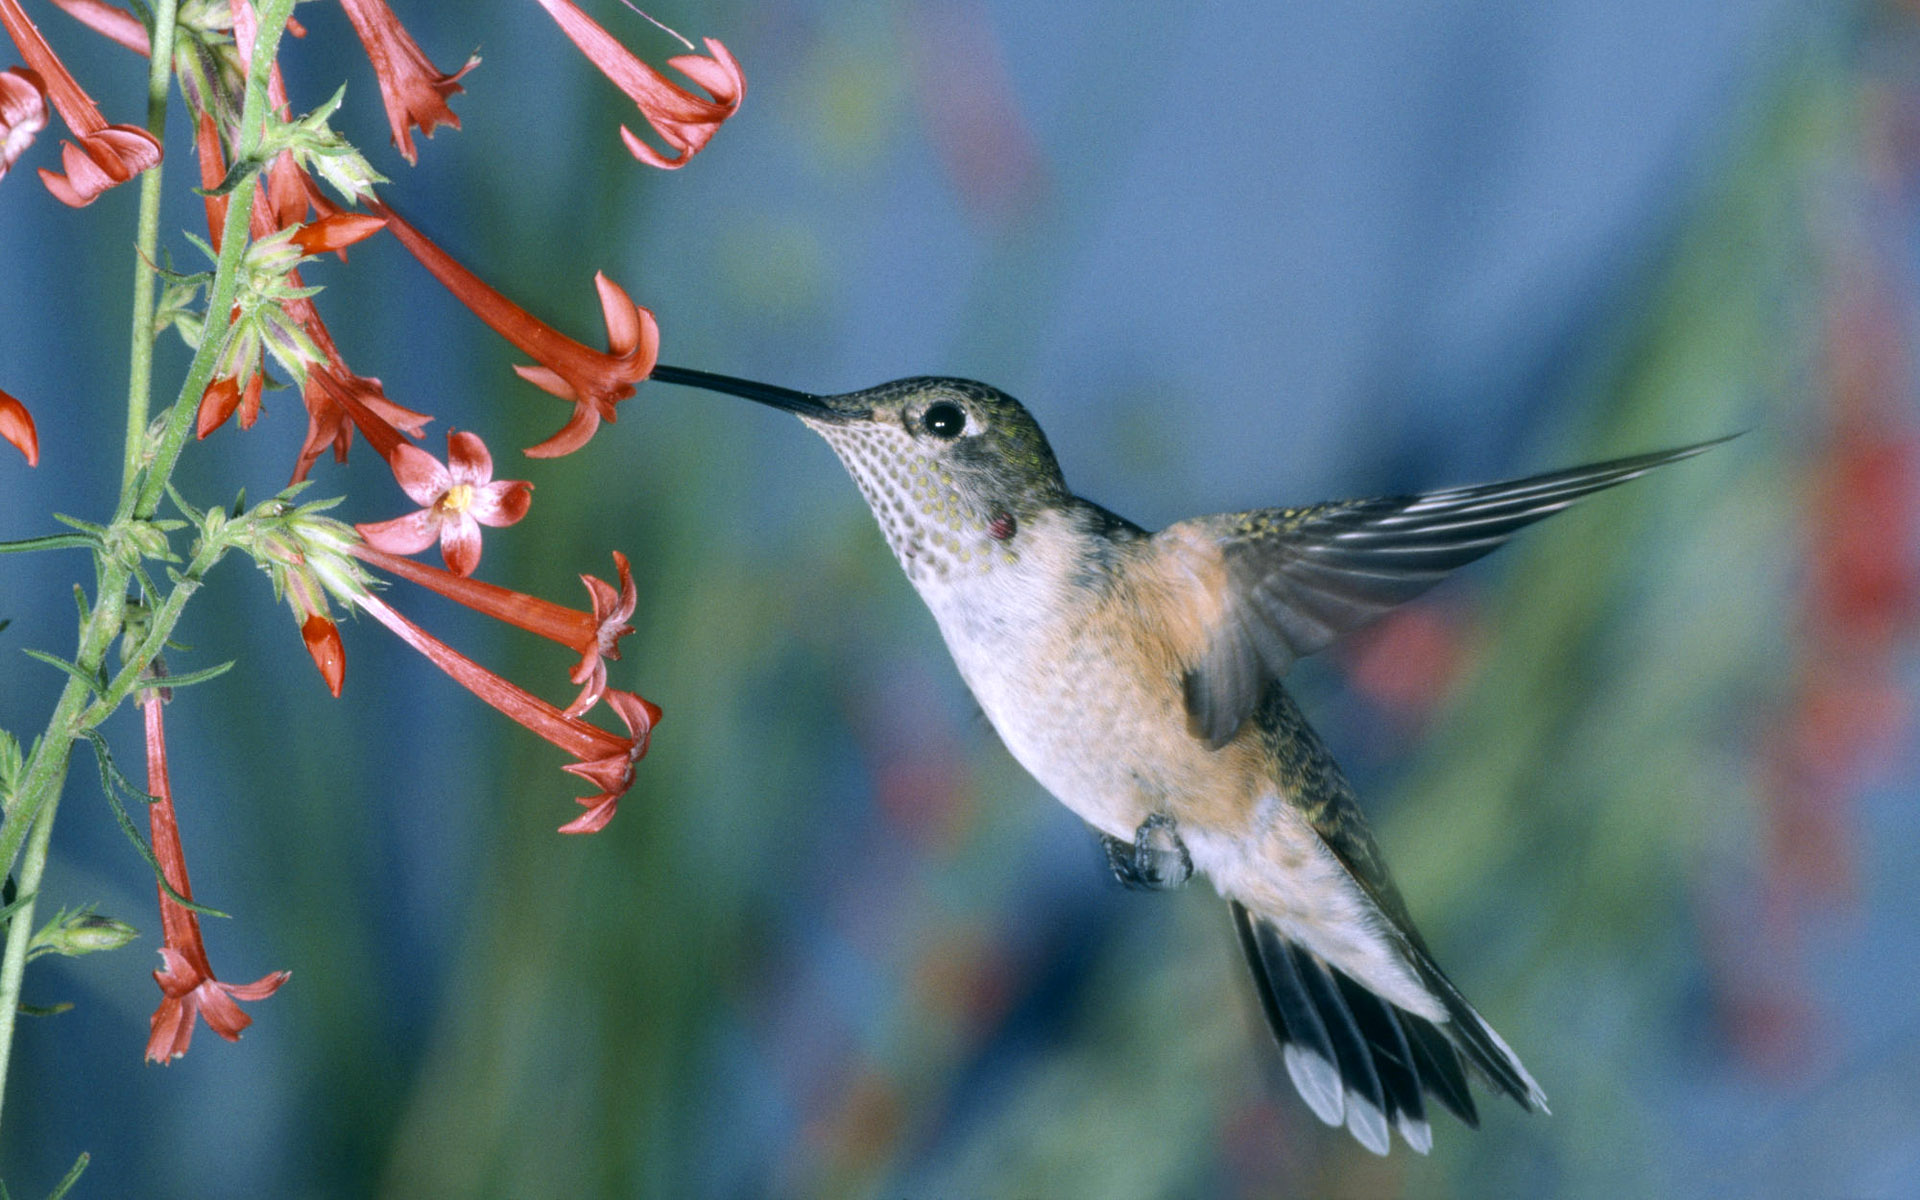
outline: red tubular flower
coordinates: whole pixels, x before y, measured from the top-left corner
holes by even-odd
[[[411,165],[417,158],[410,128],[416,126],[429,137],[439,123],[459,128],[459,119],[446,104],[449,97],[464,90],[456,81],[481,62],[478,56],[470,57],[460,70],[448,76],[437,71],[383,0],[341,0],[342,7],[359,37],[374,68],[392,131],[392,141]]]
[[[579,577],[589,590],[591,612],[581,612],[537,597],[450,572],[364,544],[353,551],[363,561],[431,589],[470,608],[573,649],[583,656],[568,677],[583,690],[563,713],[575,718],[594,706],[606,690],[605,658],[619,659],[618,641],[635,630],[628,623],[637,600],[629,560],[617,550],[613,554],[620,583],[619,590],[588,574]]]
[[[163,969],[153,972],[164,996],[152,1017],[146,1059],[164,1064],[187,1053],[198,1016],[204,1018],[210,1028],[227,1040],[236,1040],[252,1020],[235,1001],[258,1001],[274,993],[291,975],[286,971],[276,971],[250,984],[238,985],[217,981],[211,969],[195,913],[179,905],[161,887],[159,901],[163,931]],[[155,800],[149,807],[152,847],[170,888],[190,901],[192,895],[178,831],[168,771],[160,690],[156,688],[143,694],[149,790]]]
[[[480,525],[503,527],[516,523],[527,513],[532,485],[524,481],[494,481],[492,459],[480,437],[469,432],[449,432],[447,465],[410,443],[400,442],[386,455],[396,478],[408,496],[425,507],[416,512],[387,521],[355,526],[360,534],[374,548],[398,555],[418,553],[438,539],[447,568],[459,575],[470,575],[481,557]]]
[[[62,158],[65,176],[40,169],[41,180],[56,198],[75,208],[91,203],[99,194],[160,162],[160,144],[145,130],[129,125],[108,125],[95,104],[55,55],[16,0],[0,0],[0,25],[4,26],[27,62],[46,87],[48,98],[80,143],[63,142]]]
[[[209,243],[217,254],[221,244],[228,201],[228,196],[212,194],[222,181],[227,169],[218,128],[212,114],[202,112],[196,120],[195,149],[203,201],[209,229]]]
[[[358,600],[364,609],[481,700],[579,760],[563,767],[601,789],[596,795],[578,799],[590,811],[559,828],[562,833],[587,833],[600,831],[613,816],[620,798],[631,786],[636,762],[648,751],[651,728],[662,717],[660,708],[629,692],[609,690],[605,697],[627,726],[629,736],[622,738],[565,713],[477,664],[411,622],[370,593]]]
[[[403,430],[416,436],[432,418],[387,400],[379,379],[354,375],[343,363],[323,327],[304,326],[327,356],[329,365],[311,368],[301,394],[309,415],[309,427],[292,476],[292,483],[305,480],[314,462],[331,445],[337,462],[345,462],[353,430],[358,422],[341,398],[350,399],[367,418],[390,430]]]
[[[641,161],[663,169],[678,169],[703,149],[721,124],[738,110],[745,91],[744,75],[736,60],[717,39],[703,39],[711,57],[692,54],[673,57],[667,62],[712,96],[705,100],[673,83],[621,45],[616,39],[568,0],[539,0],[570,40],[637,105],[654,130],[677,154],[665,157],[623,125],[622,136],[631,153]]]
[[[55,5],[86,26],[142,56],[149,56],[150,48],[146,28],[133,13],[100,0],[51,0]]]
[[[0,71],[0,179],[4,177],[15,161],[28,149],[46,122],[45,88],[37,74],[25,68],[15,67]]]
[[[26,457],[29,466],[37,466],[39,454],[36,428],[31,415],[22,402],[0,390],[0,437],[12,444]]]
[[[619,690],[608,690],[604,697],[628,728],[629,738],[621,748],[599,758],[565,765],[563,769],[584,779],[601,789],[598,794],[576,800],[589,811],[558,828],[558,832],[572,834],[596,833],[603,829],[616,813],[619,800],[630,789],[635,761],[647,752],[651,729],[662,714],[659,708],[633,693]]]
[[[556,435],[526,451],[532,457],[552,457],[574,452],[587,442],[602,420],[615,421],[615,403],[633,394],[637,382],[649,376],[658,358],[658,327],[650,311],[634,304],[626,293],[603,274],[595,276],[607,328],[609,352],[597,352],[561,334],[495,291],[385,205],[376,203],[368,207],[387,220],[387,228],[450,292],[505,339],[541,364],[514,368],[523,378],[554,395],[576,404],[575,414]]]

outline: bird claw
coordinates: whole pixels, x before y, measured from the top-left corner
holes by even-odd
[[[1139,825],[1131,842],[1103,834],[1102,839],[1110,868],[1119,882],[1128,889],[1144,891],[1169,890],[1185,886],[1194,871],[1189,849],[1179,836],[1174,818],[1158,811],[1150,815]],[[1156,837],[1166,844],[1157,846]]]

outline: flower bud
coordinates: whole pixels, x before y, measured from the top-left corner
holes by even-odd
[[[122,921],[83,909],[72,913],[62,912],[36,934],[29,945],[29,957],[52,953],[70,957],[122,948],[138,937],[138,931]]]

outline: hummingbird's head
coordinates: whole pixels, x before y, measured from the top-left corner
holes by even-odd
[[[1059,506],[1068,495],[1056,461],[1041,429],[1019,402],[989,385],[956,378],[913,377],[842,395],[821,396],[663,365],[655,369],[652,378],[737,395],[792,412],[828,441],[856,482],[903,565],[914,579],[979,573],[1018,558],[1020,528],[1045,509]]]

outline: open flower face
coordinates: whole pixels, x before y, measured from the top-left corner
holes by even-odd
[[[398,444],[389,459],[403,490],[424,508],[403,517],[357,527],[369,544],[393,554],[414,554],[438,541],[448,569],[459,575],[470,575],[481,556],[481,525],[499,527],[514,524],[525,515],[530,504],[532,484],[522,481],[494,481],[491,456],[477,435],[462,431],[449,433],[448,463],[444,465],[411,443]]]

